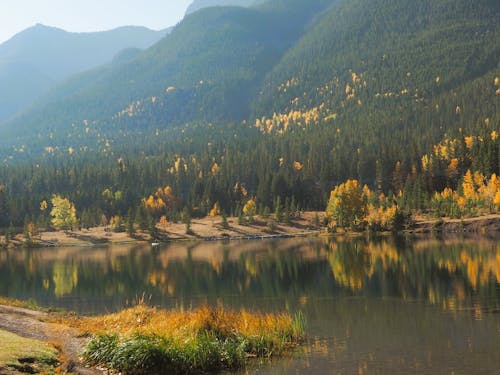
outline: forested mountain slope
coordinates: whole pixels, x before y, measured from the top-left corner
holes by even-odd
[[[88,78],[83,80],[81,76],[72,79],[55,90],[31,110],[3,126],[4,130],[26,134],[34,132],[42,136],[53,133],[60,136],[72,131],[72,126],[86,122],[95,123],[102,132],[119,129],[169,126],[187,121],[242,120],[248,116],[251,102],[258,92],[264,77],[303,33],[306,26],[317,13],[330,4],[333,0],[318,0],[313,4],[305,0],[289,0],[286,7],[281,6],[246,9],[238,7],[225,7],[207,8],[188,16],[164,39],[128,63],[105,67],[85,74]],[[280,5],[283,0],[272,0]]]
[[[335,131],[336,147],[345,147],[337,152],[353,161],[352,152],[356,149],[358,169],[374,170],[374,161],[382,158],[393,159],[403,144],[409,152],[406,157],[416,157],[446,132],[461,129],[473,132],[487,117],[491,127],[499,124],[498,102],[500,97],[493,79],[499,74],[500,46],[500,2],[492,0],[469,1],[425,0],[416,2],[407,0],[354,0],[343,2],[329,11],[285,56],[267,77],[262,91],[254,105],[253,118],[267,117],[256,124],[266,132],[279,132],[293,128],[293,122],[286,118],[292,111],[304,114],[313,113],[317,117],[315,123],[329,124]],[[272,127],[262,124],[270,119]]]
[[[78,72],[93,68],[111,61],[115,54],[123,49],[131,47],[144,49],[149,47],[165,35],[165,31],[155,31],[140,27],[124,27],[104,32],[84,33],[72,33],[59,29],[38,24],[21,32],[6,42],[0,45],[0,119],[5,118],[24,108],[35,99],[59,82]]]

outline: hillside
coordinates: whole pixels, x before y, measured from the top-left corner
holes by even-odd
[[[246,9],[238,7],[207,8],[188,16],[164,39],[128,63],[102,68],[85,76],[94,75],[99,78],[82,80],[81,76],[73,78],[55,90],[29,111],[3,126],[6,131],[20,131],[24,134],[35,132],[43,137],[52,132],[69,131],[71,126],[86,121],[95,122],[100,132],[107,132],[111,129],[158,127],[163,128],[169,124],[179,124],[186,121],[241,120],[248,116],[251,102],[258,92],[263,78],[279,60],[283,54],[303,34],[305,26],[316,13],[332,1],[320,0],[313,6],[306,0],[291,0],[294,6],[283,8]]]
[[[333,175],[354,176],[366,182],[374,182],[377,159],[388,176],[395,161],[400,160],[408,168],[430,147],[446,134],[453,134],[461,128],[466,134],[477,133],[486,119],[492,129],[500,127],[499,96],[493,79],[500,74],[500,3],[491,0],[471,1],[431,1],[355,0],[343,2],[326,13],[296,45],[290,49],[267,77],[262,90],[253,107],[253,119],[260,119],[257,124],[264,132],[278,133],[305,125],[307,116],[316,116],[314,122],[320,129],[312,131],[323,137],[324,143],[321,148],[334,148],[336,156],[330,159],[336,166]],[[290,113],[295,113],[296,121],[290,121]],[[266,119],[270,119],[272,128],[265,125]],[[405,152],[401,152],[401,144],[405,147]]]
[[[56,84],[76,73],[96,67],[111,61],[118,52],[126,48],[132,47],[144,49],[155,43],[165,35],[165,31],[155,31],[140,27],[124,27],[105,32],[85,33],[70,33],[63,30],[38,24],[19,33],[9,40],[0,45],[0,119],[4,119],[25,108],[37,98],[46,92]]]
[[[308,97],[303,106],[315,106],[326,100],[331,107],[337,106],[345,99],[345,84],[350,83],[353,87],[352,72],[359,80],[368,82],[364,91],[356,94],[372,100],[368,95],[375,93],[388,93],[399,94],[404,88],[412,95],[418,90],[428,97],[437,95],[483,75],[498,66],[500,45],[496,43],[499,31],[500,4],[495,0],[465,1],[452,2],[447,0],[414,2],[390,0],[356,0],[342,2],[322,17],[314,26],[284,57],[267,78],[256,111],[281,111],[288,108],[292,99]],[[340,90],[329,90],[318,94],[318,90],[329,84],[333,86],[339,86]],[[293,80],[293,86],[286,91],[279,90],[279,85]]]

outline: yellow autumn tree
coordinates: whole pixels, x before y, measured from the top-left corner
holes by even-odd
[[[50,213],[51,218],[51,222],[54,227],[61,230],[72,230],[75,225],[77,225],[76,209],[74,205],[67,198],[63,198],[59,195],[54,195],[51,201],[52,205],[52,209]]]
[[[162,216],[161,216],[159,220],[159,224],[163,231],[166,232],[168,228],[169,224],[169,222],[166,216],[164,215]]]
[[[500,190],[498,190],[495,195],[494,200],[493,202],[497,209],[500,209]]]
[[[147,198],[143,198],[142,201],[143,206],[153,215],[159,215],[164,212],[170,210],[174,209],[176,205],[176,199],[173,190],[170,186],[167,186],[163,188],[158,188],[155,193],[151,195]]]
[[[112,216],[109,221],[109,224],[114,232],[120,232],[124,231],[123,221],[121,217],[118,215],[114,215],[116,216]]]
[[[498,178],[496,174],[492,174],[490,178],[488,179],[487,183],[482,185],[478,190],[480,196],[484,201],[486,206],[489,207],[491,211],[496,211],[500,203],[500,178]]]
[[[467,170],[466,174],[464,175],[462,185],[464,199],[465,198],[468,200],[475,200],[477,197],[474,181],[474,179],[473,175],[470,170]]]
[[[221,212],[220,207],[218,202],[216,202],[213,207],[210,211],[209,216],[211,217],[215,217],[221,215]]]
[[[46,200],[43,200],[40,204],[40,211],[45,212],[48,208],[48,204]]]
[[[335,187],[331,192],[326,211],[326,216],[331,222],[334,221],[340,227],[344,228],[348,227],[355,228],[359,226],[365,216],[367,209],[367,205],[366,198],[360,185],[357,180],[347,180],[346,182]]]
[[[246,203],[243,208],[243,214],[247,217],[249,221],[253,221],[253,218],[256,212],[256,203],[254,199],[249,199]]]

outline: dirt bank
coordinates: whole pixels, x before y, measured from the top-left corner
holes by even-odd
[[[271,217],[256,217],[253,222],[243,225],[238,224],[238,218],[228,218],[228,226],[222,226],[222,217],[191,219],[190,232],[186,233],[186,225],[182,223],[157,224],[157,240],[164,242],[169,241],[195,240],[240,239],[262,237],[279,237],[309,235],[317,234],[320,230],[313,224],[317,221],[315,212],[305,212],[289,223],[275,223]],[[116,233],[105,227],[96,227],[98,228],[80,229],[69,232],[57,231],[41,232],[33,242],[32,246],[91,246],[109,243],[119,243],[152,242],[151,234],[146,231],[137,230],[132,238],[126,233]],[[9,247],[23,247],[24,241],[20,235],[10,242]],[[321,221],[325,213],[317,213]]]
[[[324,229],[317,226],[317,221],[323,222],[324,212],[305,212],[289,223],[277,223],[270,217],[263,217],[257,216],[251,224],[240,225],[237,218],[228,218],[228,226],[223,227],[221,217],[212,218],[192,219],[190,227],[191,231],[186,234],[186,225],[182,223],[169,223],[165,225],[157,224],[157,238],[153,239],[148,232],[137,230],[132,239],[125,233],[116,233],[105,227],[75,230],[70,232],[54,231],[42,232],[34,241],[33,246],[92,246],[104,244],[121,244],[141,242],[150,243],[156,240],[163,242],[172,241],[234,239],[286,237],[316,235],[322,233]],[[440,233],[446,234],[463,233],[475,233],[479,234],[492,233],[500,233],[500,214],[495,214],[478,217],[463,219],[416,217],[412,226],[407,233],[423,234]],[[9,247],[20,247],[26,244],[20,235],[10,242]],[[6,241],[0,237],[0,243]]]
[[[427,220],[424,219],[416,220],[412,232],[419,234],[420,233],[441,233],[445,234],[462,233],[476,233],[480,234],[493,233],[500,233],[500,215],[496,214],[495,214],[472,218],[458,219],[453,219],[447,218]]]

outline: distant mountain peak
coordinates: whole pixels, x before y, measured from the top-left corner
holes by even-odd
[[[186,15],[187,15],[204,8],[218,6],[237,6],[248,7],[255,4],[255,3],[262,2],[262,0],[203,0],[194,0],[191,4],[186,11]]]
[[[56,84],[73,75],[112,62],[114,58],[120,51],[132,48],[143,50],[156,43],[167,34],[169,30],[156,31],[140,26],[125,26],[102,32],[68,32],[59,28],[38,23],[15,35],[4,43],[0,44],[0,120],[7,118],[26,107]],[[121,56],[119,61],[126,61],[124,57],[133,58],[129,55]]]

